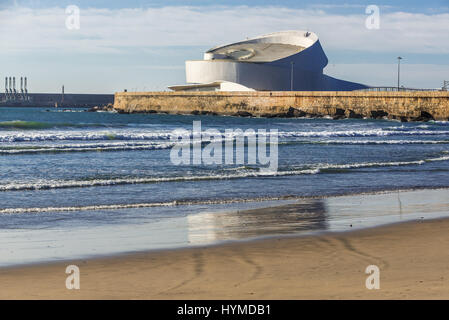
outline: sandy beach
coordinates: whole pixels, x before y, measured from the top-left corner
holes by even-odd
[[[108,258],[91,259],[13,268],[0,269],[0,299],[445,299],[449,298],[448,284],[449,274],[449,219],[424,220],[414,221],[343,233],[332,233],[316,236],[289,238],[276,238],[258,241],[234,243],[210,247],[141,253]],[[65,286],[65,269],[70,263],[80,267],[81,281],[81,290],[68,290]],[[365,286],[366,277],[365,270],[368,265],[377,265],[380,270],[380,290],[368,290]]]

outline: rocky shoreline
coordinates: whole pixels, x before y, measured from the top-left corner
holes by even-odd
[[[109,104],[97,106],[95,106],[85,111],[87,112],[113,112],[115,111],[113,105],[114,104],[109,103]]]
[[[228,116],[243,117],[274,118],[324,118],[336,120],[349,119],[373,119],[396,120],[403,122],[427,122],[433,120],[435,120],[432,115],[424,111],[422,111],[420,115],[416,117],[410,117],[391,115],[382,110],[375,111],[371,111],[370,116],[366,116],[349,109],[348,110],[337,108],[334,114],[326,115],[306,112],[289,106],[288,112],[270,113],[255,115],[247,111],[239,111]],[[129,111],[119,110],[118,113],[123,114],[132,114],[136,113],[145,114],[174,114],[166,111],[159,112],[156,110],[142,110],[130,112]],[[198,115],[219,116],[220,114],[210,111],[194,110],[188,113],[175,113],[179,115]],[[109,106],[103,107],[95,107],[89,110],[90,112],[109,111],[115,110]]]

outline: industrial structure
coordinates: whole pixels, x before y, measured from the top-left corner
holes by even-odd
[[[28,81],[27,77],[20,77],[20,89],[16,88],[16,77],[11,76],[9,77],[5,77],[5,88],[4,93],[0,93],[0,106],[5,107],[13,106],[34,107],[52,107],[56,106],[65,107],[90,107],[111,104],[114,102],[114,95],[110,94],[66,94],[64,86],[62,86],[62,93],[29,93],[28,88]]]
[[[369,88],[365,85],[338,79],[323,74],[323,69],[328,65],[328,60],[315,33],[307,31],[283,31],[260,36],[242,41],[213,48],[204,53],[204,60],[186,61],[186,85],[179,85],[168,87],[175,91],[349,91]]]
[[[31,101],[30,97],[28,93],[27,84],[27,77],[20,77],[20,92],[16,87],[16,77],[5,77],[5,91],[4,96],[1,100],[2,103],[26,103]]]

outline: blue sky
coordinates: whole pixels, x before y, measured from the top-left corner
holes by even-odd
[[[76,5],[82,8],[87,8],[91,7],[116,9],[127,8],[142,8],[172,6],[214,6],[218,5],[229,6],[247,5],[250,6],[278,6],[294,8],[327,7],[332,7],[335,9],[341,10],[346,13],[359,7],[365,7],[372,4],[387,6],[394,10],[398,10],[421,13],[445,10],[445,12],[449,12],[449,2],[446,0],[411,1],[401,0],[377,2],[372,0],[356,0],[334,1],[311,1],[289,0],[274,1],[262,0],[241,1],[235,0],[195,0],[191,1],[173,0],[155,0],[151,1],[143,0],[128,0],[124,1],[110,0],[15,0],[2,1],[3,6],[12,6],[17,4],[32,8],[58,7],[64,7],[68,5]]]
[[[185,1],[175,0],[155,1],[133,0],[124,1],[100,0],[62,0],[0,0],[0,80],[7,76],[28,76],[30,92],[56,92],[64,84],[67,92],[110,93],[121,90],[164,90],[167,85],[185,83],[184,61],[190,59],[201,59],[204,51],[216,45],[236,41],[270,32],[295,29],[313,31],[317,33],[329,60],[325,73],[348,80],[374,85],[394,86],[396,79],[396,57],[400,55],[404,57],[401,77],[405,86],[431,88],[440,87],[443,81],[449,79],[449,0],[379,2],[373,1],[280,1],[272,2],[263,0],[249,1],[207,1],[203,0]],[[68,30],[64,24],[67,17],[65,10],[67,5],[77,5],[80,9],[80,30]],[[366,29],[365,22],[368,16],[365,12],[366,6],[376,4],[380,9],[380,29]]]

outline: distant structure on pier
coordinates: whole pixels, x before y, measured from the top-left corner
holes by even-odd
[[[16,77],[10,77],[5,77],[5,92],[3,97],[1,100],[2,103],[13,104],[27,104],[31,102],[31,99],[28,93],[27,84],[27,77],[20,77],[20,90],[16,89]]]
[[[65,93],[65,85],[62,86],[62,92],[58,93],[29,93],[27,77],[20,77],[20,89],[16,88],[16,77],[10,76],[5,78],[5,89],[3,94],[0,90],[0,107],[53,107],[57,105],[60,107],[73,107],[88,108],[110,104],[114,103],[114,94],[69,94]]]

